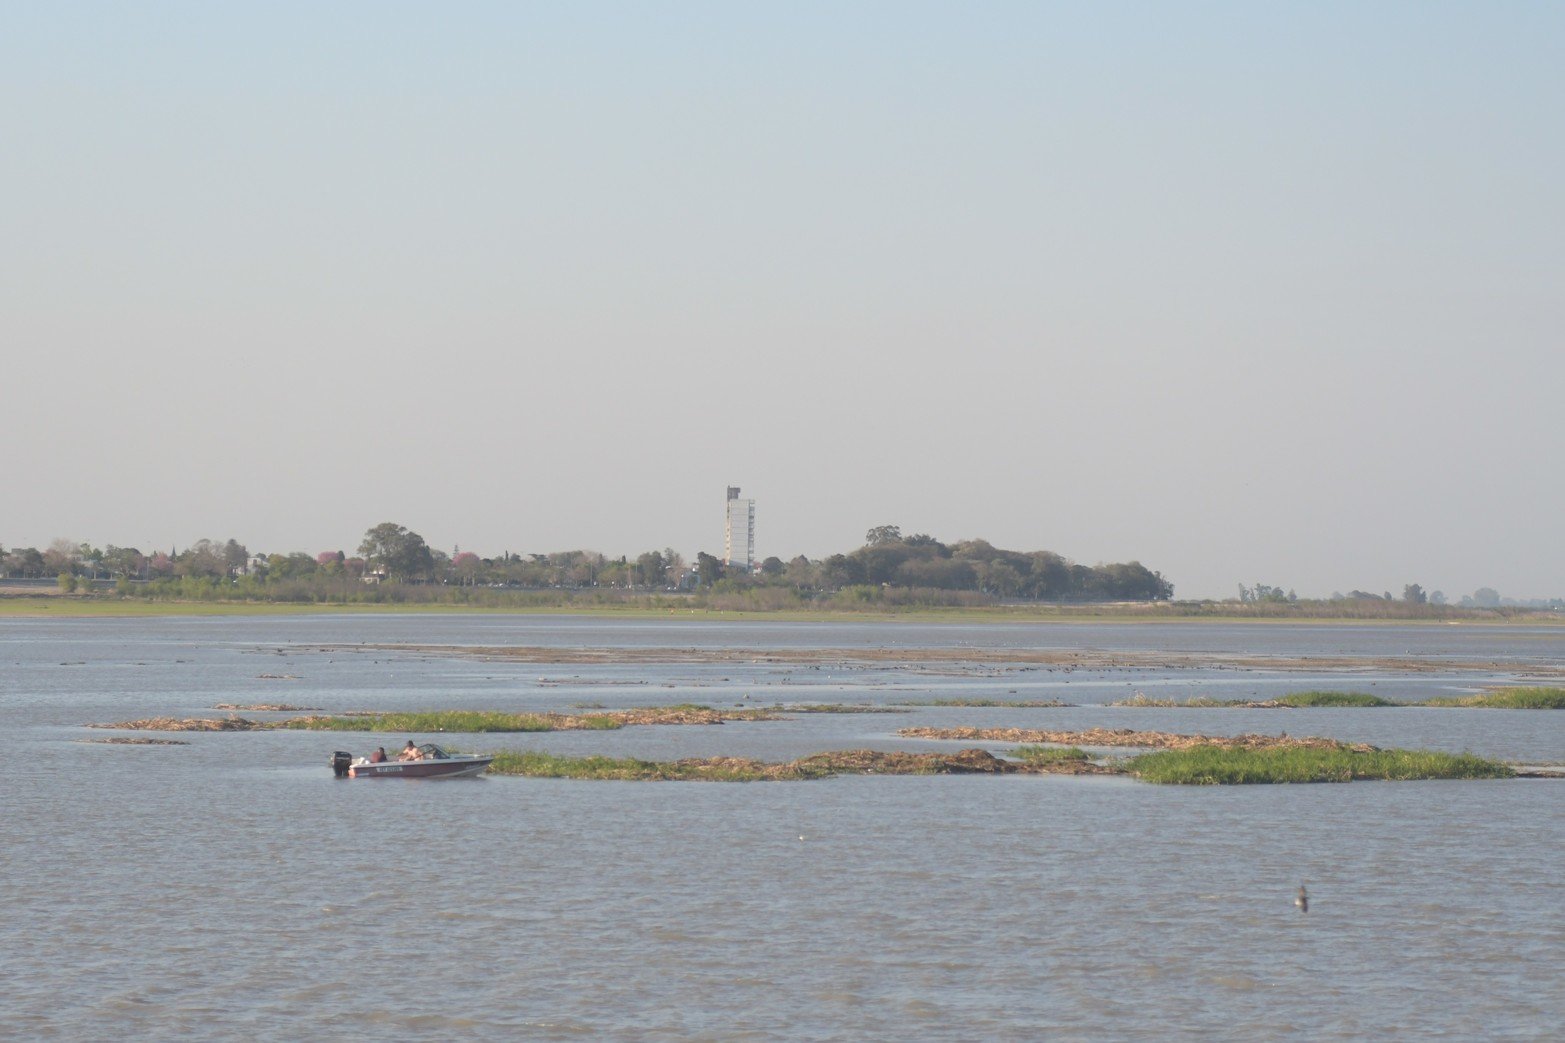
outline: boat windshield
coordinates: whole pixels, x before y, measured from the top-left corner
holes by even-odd
[[[449,754],[436,744],[430,743],[426,743],[417,747],[426,759],[449,759]]]

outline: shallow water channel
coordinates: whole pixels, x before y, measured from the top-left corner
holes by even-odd
[[[488,778],[464,782],[334,781],[329,754],[434,737],[465,749],[531,749],[663,759],[727,754],[779,761],[826,750],[962,748],[894,734],[915,725],[1326,735],[1381,745],[1464,750],[1514,761],[1565,761],[1565,712],[1423,708],[1275,710],[1107,707],[1126,696],[1260,698],[1313,687],[1365,691],[1414,702],[1565,668],[1565,629],[1409,626],[734,624],[515,616],[400,616],[0,621],[0,709],[12,749],[0,798],[4,907],[0,931],[0,1037],[298,1038],[333,1032],[427,1032],[462,1038],[659,1039],[1549,1038],[1565,1020],[1564,783],[1523,780],[1179,789],[1098,777],[859,777],[795,783],[627,783]],[[893,704],[954,700],[1063,700],[1062,708],[918,706],[897,714],[808,714],[777,722],[455,737],[283,732],[166,734],[188,746],[103,746],[83,724],[158,716],[217,716],[215,704],[287,703],[332,711],[454,708],[563,711],[652,705]],[[1079,669],[924,659],[700,662],[703,649],[853,649],[1190,652],[1175,665]],[[681,662],[539,663],[355,647],[397,643],[456,646],[696,650]],[[1329,669],[1233,666],[1226,658],[1329,658]],[[1291,905],[1301,881],[1313,897],[1307,916]],[[1418,670],[1375,665],[1386,658],[1418,660]]]

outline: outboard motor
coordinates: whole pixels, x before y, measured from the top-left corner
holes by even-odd
[[[349,767],[352,761],[352,754],[342,751],[335,751],[330,762],[336,778],[346,778],[349,774]]]

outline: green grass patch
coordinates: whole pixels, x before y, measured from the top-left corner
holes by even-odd
[[[1008,755],[1029,764],[1042,764],[1089,760],[1089,755],[1078,747],[1068,747],[1033,745],[1027,745],[1014,748]]]
[[[1565,709],[1565,688],[1553,687],[1507,687],[1472,696],[1431,698],[1425,702],[1426,706],[1526,709]]]
[[[1113,707],[1182,708],[1210,708],[1243,706],[1250,703],[1246,700],[1220,700],[1205,696],[1193,696],[1183,700],[1151,698],[1139,692],[1130,698],[1110,703]]]
[[[1279,704],[1292,707],[1386,707],[1406,705],[1366,693],[1312,690],[1286,694],[1275,701]]]
[[[1515,773],[1506,765],[1472,755],[1416,750],[1355,750],[1345,745],[1329,748],[1299,747],[1245,750],[1203,745],[1180,750],[1157,751],[1131,758],[1124,764],[1127,772],[1146,781],[1163,784],[1218,785],[1338,782],[1373,780],[1484,779],[1510,777]]]

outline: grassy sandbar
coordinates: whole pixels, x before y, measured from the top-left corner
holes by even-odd
[[[1069,747],[1030,745],[1014,748],[1008,755],[1029,764],[1048,764],[1066,762],[1085,762],[1090,760],[1089,755],[1078,747]]]
[[[1565,709],[1565,688],[1553,687],[1506,687],[1466,697],[1440,697],[1427,700],[1424,705],[1442,707],[1498,708],[1519,709]]]
[[[1513,777],[1514,771],[1509,766],[1470,754],[1454,754],[1428,750],[1364,749],[1337,744],[1327,748],[1298,746],[1246,749],[1208,745],[1150,753],[1130,759],[1125,765],[1126,772],[1145,781],[1164,784],[1213,785],[1338,782],[1362,780],[1492,779]]]

